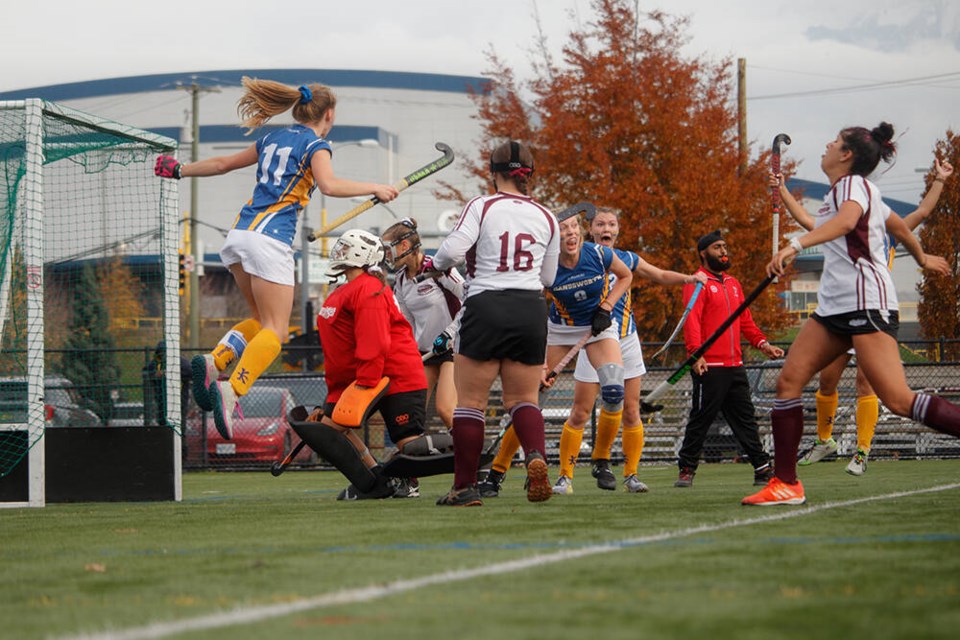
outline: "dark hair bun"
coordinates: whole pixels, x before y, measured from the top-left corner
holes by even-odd
[[[882,121],[879,125],[871,130],[871,136],[880,146],[880,158],[888,163],[896,151],[896,145],[892,142],[894,134],[894,128],[892,124]]]

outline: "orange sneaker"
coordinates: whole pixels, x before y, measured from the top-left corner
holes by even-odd
[[[527,499],[531,502],[540,502],[548,500],[551,496],[553,491],[549,480],[547,464],[543,456],[538,452],[534,451],[526,458],[527,481]]]
[[[805,503],[805,496],[803,486],[799,480],[794,484],[786,483],[774,476],[762,490],[750,496],[746,497],[741,501],[741,505],[756,505],[760,506],[777,505],[799,505]]]

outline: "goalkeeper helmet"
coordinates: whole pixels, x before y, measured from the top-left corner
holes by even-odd
[[[331,251],[327,275],[334,278],[350,268],[377,267],[384,261],[385,255],[383,244],[378,237],[366,231],[353,229],[346,232],[338,239]]]

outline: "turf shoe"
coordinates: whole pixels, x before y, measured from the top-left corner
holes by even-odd
[[[763,489],[753,495],[746,497],[741,501],[742,505],[766,506],[773,505],[799,505],[805,503],[805,496],[803,486],[799,480],[794,484],[788,484],[774,476]]]
[[[505,474],[492,469],[487,474],[483,480],[478,483],[478,490],[482,498],[498,497],[505,475]]]
[[[866,473],[868,453],[862,449],[858,448],[856,452],[845,469],[847,473],[856,476],[860,476]]]
[[[769,462],[764,465],[754,469],[754,475],[753,486],[765,486],[774,475],[773,466]]]
[[[542,454],[536,451],[532,451],[526,458],[527,486],[527,499],[531,502],[540,502],[548,500],[552,494],[552,488],[549,481],[547,464]]]
[[[598,488],[605,490],[615,490],[617,486],[617,482],[616,478],[610,469],[609,459],[598,459],[593,462],[592,475],[597,481]]]
[[[236,419],[243,419],[242,411],[239,405],[238,397],[229,380],[215,382],[210,388],[210,399],[213,405],[212,410],[215,425],[218,432],[225,440],[231,440]]]
[[[483,504],[480,493],[475,485],[472,485],[459,490],[453,488],[444,496],[437,500],[436,505],[441,506],[467,507],[478,506],[482,506]]]
[[[675,487],[684,488],[692,487],[696,470],[691,467],[681,467],[679,472],[677,481],[674,484]]]
[[[418,478],[404,478],[396,481],[396,490],[392,497],[395,498],[420,498],[420,486]]]
[[[379,475],[375,486],[368,492],[359,491],[355,485],[351,484],[340,492],[336,499],[339,501],[347,501],[390,498],[394,496],[397,488],[395,481],[387,476]]]
[[[836,453],[839,444],[832,437],[824,441],[816,439],[814,445],[804,453],[797,464],[800,466],[806,466],[820,461],[832,453]]]
[[[191,361],[191,382],[194,399],[201,410],[208,412],[212,411],[213,406],[209,393],[210,386],[216,382],[218,378],[219,372],[216,367],[213,356],[210,354],[195,355]]]
[[[557,481],[552,488],[552,493],[560,495],[569,495],[573,493],[573,488],[572,479],[564,475],[560,475]]]
[[[649,491],[648,486],[639,479],[635,473],[624,478],[623,484],[626,491],[630,493],[645,493]]]

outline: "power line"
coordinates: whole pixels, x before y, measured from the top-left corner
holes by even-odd
[[[752,101],[799,97],[807,97],[842,94],[891,88],[916,86],[933,80],[960,79],[960,72],[949,73],[890,81],[878,82],[860,85],[823,89],[756,96],[747,99]],[[954,89],[959,87],[941,87]]]

